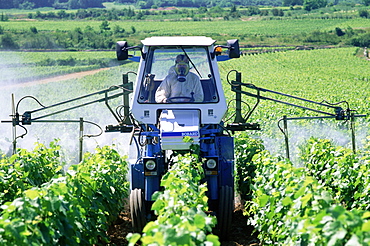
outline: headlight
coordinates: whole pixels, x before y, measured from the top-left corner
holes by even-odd
[[[212,169],[214,169],[216,167],[217,163],[215,159],[208,159],[206,163],[207,168]]]
[[[146,168],[151,171],[155,169],[156,168],[156,164],[154,160],[148,160],[145,164]]]

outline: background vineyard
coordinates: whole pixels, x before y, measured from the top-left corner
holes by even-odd
[[[233,20],[225,22],[225,21],[150,21],[143,22],[135,21],[110,21],[109,26],[119,25],[130,33],[132,25],[138,34],[154,36],[159,35],[186,35],[193,34],[211,36],[219,41],[216,37],[225,33],[230,37],[237,37],[243,39],[243,35],[269,35],[280,36],[299,34],[303,32],[311,32],[317,30],[326,31],[333,30],[337,27],[344,29],[349,27],[358,28],[367,27],[367,19],[357,18],[355,19],[281,19],[247,21]],[[80,28],[84,30],[87,25],[97,30],[103,22],[98,20],[78,21],[56,21],[51,20],[43,22],[32,22],[24,21],[10,22],[6,23],[6,30],[14,30],[18,31],[27,30],[34,26],[39,31],[47,31],[51,30],[68,31]]]

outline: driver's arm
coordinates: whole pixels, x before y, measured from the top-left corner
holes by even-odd
[[[194,89],[193,88],[194,96],[194,101],[197,102],[203,102],[204,97],[204,93],[202,87],[199,77],[197,75],[193,75],[195,76],[191,79],[193,79]]]
[[[170,94],[170,87],[167,81],[167,78],[165,78],[159,86],[156,91],[155,96],[155,101],[158,103],[165,103],[167,102],[167,98],[169,98]]]

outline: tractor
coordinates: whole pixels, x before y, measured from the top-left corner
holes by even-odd
[[[137,60],[137,57],[130,57],[128,53],[131,50],[140,49],[141,53],[134,91],[130,105],[132,121],[137,125],[133,135],[137,148],[136,155],[130,157],[130,208],[133,226],[136,231],[141,231],[149,219],[153,193],[161,189],[160,184],[161,178],[168,169],[176,152],[189,152],[192,144],[198,144],[208,190],[209,208],[217,214],[220,238],[225,238],[229,232],[234,205],[234,144],[233,137],[226,133],[223,118],[227,109],[227,105],[218,68],[217,61],[240,57],[238,40],[228,40],[226,46],[215,45],[215,40],[208,37],[198,37],[152,37],[142,40],[142,47],[129,47],[126,41],[118,41],[116,51],[118,60],[124,60],[128,59]],[[202,94],[199,100],[195,100],[193,88],[179,96],[169,95],[166,102],[158,101],[156,95],[162,82],[173,72],[172,78],[181,86],[186,83],[186,74],[174,73],[175,59],[180,56],[188,62],[188,73],[192,73],[198,76]],[[227,49],[227,55],[221,55],[223,47]],[[183,140],[190,137],[192,142]]]

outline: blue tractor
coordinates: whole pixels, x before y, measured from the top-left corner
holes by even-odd
[[[238,40],[229,40],[227,46],[216,46],[214,40],[208,37],[151,37],[142,40],[142,47],[129,47],[125,41],[117,42],[117,60],[137,59],[128,55],[129,50],[137,49],[141,50],[140,62],[130,106],[132,120],[135,124],[134,137],[138,149],[130,157],[130,208],[133,226],[136,231],[141,231],[149,219],[153,193],[161,189],[160,184],[161,178],[166,172],[171,164],[175,152],[189,152],[192,144],[199,145],[208,190],[209,208],[217,214],[219,234],[221,238],[225,238],[229,232],[234,205],[234,138],[228,134],[222,120],[227,110],[227,105],[216,61],[240,57]],[[159,97],[160,92],[166,89],[172,89],[176,90],[175,86],[181,86],[180,92],[166,93],[166,101]],[[185,63],[184,71],[175,67],[181,63]],[[227,48],[227,55],[220,56],[222,48]],[[189,72],[193,74],[193,80],[197,80],[197,85],[190,80]],[[177,85],[169,85],[170,76]],[[191,142],[184,141],[185,137],[191,138]],[[192,83],[190,87],[186,89],[186,83]]]

